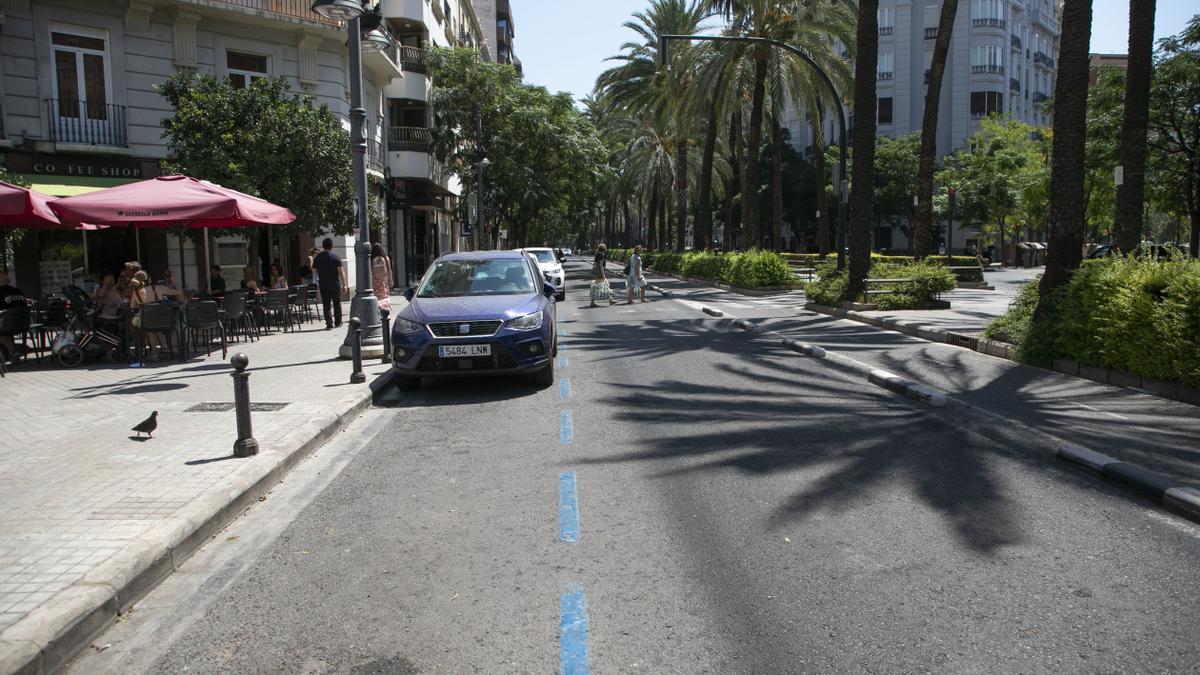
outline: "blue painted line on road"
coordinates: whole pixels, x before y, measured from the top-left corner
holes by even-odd
[[[562,472],[560,476],[559,490],[560,494],[559,514],[560,526],[560,539],[566,543],[575,543],[579,541],[580,533],[577,491],[576,486],[576,476],[574,472]]]
[[[570,584],[565,587],[560,602],[561,621],[560,626],[560,658],[562,675],[588,675],[590,671],[589,660],[585,596],[581,586]]]
[[[569,363],[566,355],[560,355],[558,358],[558,368],[567,368]]]
[[[569,378],[564,377],[560,379],[560,393],[562,400],[569,400],[571,395],[571,387]]]
[[[565,328],[560,327],[558,330],[558,334],[560,337],[564,337],[568,335],[568,334]]]
[[[573,442],[573,430],[572,411],[568,409],[560,412],[560,442],[564,445],[571,445]]]

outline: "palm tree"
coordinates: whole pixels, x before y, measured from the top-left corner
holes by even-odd
[[[915,258],[925,258],[932,253],[933,184],[936,156],[936,141],[941,93],[941,88],[950,41],[959,0],[943,0],[931,63],[921,131],[916,192],[918,201],[915,228]]]
[[[874,200],[873,176],[877,121],[877,103],[876,92],[878,49],[878,0],[860,0],[858,8],[857,41],[853,110],[854,116],[852,143],[853,160],[851,181],[849,235],[849,260],[847,298],[857,298],[863,294],[870,265],[870,238],[873,220]]]
[[[1035,321],[1049,320],[1046,299],[1052,291],[1066,283],[1081,261],[1086,207],[1084,191],[1085,170],[1086,107],[1088,82],[1089,48],[1092,17],[1092,0],[1065,0],[1060,24],[1061,31],[1057,78],[1054,97],[1050,201],[1049,243],[1045,272],[1040,283],[1041,300],[1035,314]]]
[[[1154,21],[1156,6],[1155,0],[1129,0],[1129,29],[1128,60],[1123,118],[1118,155],[1124,174],[1122,184],[1117,187],[1114,223],[1115,243],[1118,249],[1127,252],[1133,252],[1140,242],[1143,227],[1145,176],[1150,89],[1152,74]]]

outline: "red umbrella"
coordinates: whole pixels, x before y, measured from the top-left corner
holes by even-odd
[[[18,186],[0,181],[0,229],[9,229],[13,228],[30,229],[65,228],[70,226],[64,226],[48,205],[52,197]]]
[[[285,208],[234,190],[182,175],[172,175],[118,186],[86,194],[50,201],[50,208],[64,221],[98,223],[111,225],[130,224],[142,228],[194,227],[221,228],[287,224],[295,220],[295,215]]]

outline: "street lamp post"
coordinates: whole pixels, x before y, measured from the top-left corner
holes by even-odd
[[[948,211],[947,240],[946,253],[948,259],[952,255],[953,228],[956,197],[956,187],[948,187]]]
[[[370,237],[368,213],[366,163],[367,141],[365,135],[366,111],[363,105],[361,52],[364,46],[362,36],[362,19],[365,9],[361,0],[313,0],[312,10],[328,18],[347,22],[348,34],[352,166],[357,237],[355,248],[356,276],[356,292],[351,302],[350,315],[358,318],[361,332],[362,358],[381,358],[383,349],[382,324],[378,302],[372,290],[370,263]],[[352,322],[348,322],[347,335],[339,351],[340,358],[353,358],[357,337]],[[379,49],[378,43],[368,41],[368,48]],[[367,31],[372,33],[380,27],[371,24]]]
[[[814,70],[830,93],[838,114],[839,132],[839,160],[834,185],[838,208],[837,253],[837,270],[845,270],[846,215],[848,194],[847,153],[847,118],[840,94],[825,71],[805,52],[785,43],[761,37],[692,35],[668,34],[658,36],[658,63],[664,66],[668,66],[668,44],[669,40],[720,42],[739,42],[765,44],[791,52]]]

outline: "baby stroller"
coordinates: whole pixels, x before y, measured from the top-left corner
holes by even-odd
[[[81,287],[69,286],[62,289],[63,294],[71,304],[72,311],[70,321],[66,328],[57,335],[52,346],[52,353],[60,365],[67,368],[74,368],[89,359],[107,358],[115,364],[127,359],[127,348],[119,320],[107,320],[99,317],[99,308]]]

